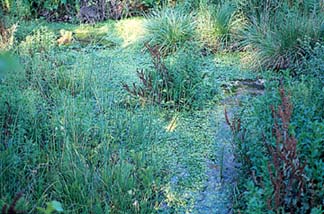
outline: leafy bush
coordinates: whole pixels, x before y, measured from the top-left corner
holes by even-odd
[[[134,83],[132,87],[124,83],[124,88],[133,95],[149,101],[171,107],[175,106],[181,108],[191,107],[199,105],[212,95],[211,88],[206,81],[206,74],[202,73],[200,65],[201,58],[195,49],[178,51],[174,56],[171,56],[164,60],[157,48],[153,48],[147,45],[147,47],[151,55],[154,66],[153,68],[145,70],[139,70],[138,75],[142,85],[138,86]]]
[[[0,5],[5,12],[6,13],[19,18],[28,19],[37,17],[44,16],[50,20],[55,20],[60,19],[67,15],[75,15],[78,7],[79,1],[75,0],[54,0],[56,1],[48,0],[41,1],[31,0],[3,0]]]
[[[6,14],[12,14],[12,15],[24,18],[26,18],[30,17],[31,13],[30,14],[29,2],[24,0],[4,0],[0,1],[0,12],[2,16],[2,13]]]
[[[299,65],[296,69],[299,76],[303,75],[308,77],[311,76],[317,78],[323,83],[324,83],[324,48],[322,44],[318,43],[317,43],[314,48],[315,49],[311,50],[310,56],[304,57],[300,66]]]
[[[35,0],[2,0],[0,3],[0,8],[6,13],[18,18],[27,19],[42,17],[46,18],[49,21],[61,21],[70,22],[76,21],[76,17],[80,10],[83,10],[87,17],[84,21],[91,16],[96,16],[96,21],[102,21],[110,18],[113,19],[117,19],[132,16],[142,15],[153,8],[163,6],[174,5],[176,1],[160,0],[94,0],[90,1],[70,0],[45,0],[41,1]]]
[[[159,11],[155,11],[148,17],[148,21],[145,26],[147,33],[145,40],[149,45],[153,47],[157,47],[163,56],[173,53],[185,46],[186,43],[190,42],[194,39],[195,33],[195,23],[192,17],[192,14],[188,14],[181,8],[174,9],[172,8],[164,8]]]
[[[242,196],[244,203],[242,209],[246,209],[250,212],[261,213],[271,210],[274,212],[282,212],[307,213],[320,208],[323,204],[323,191],[322,187],[323,183],[324,151],[323,152],[324,141],[322,135],[324,131],[322,121],[323,115],[323,86],[318,80],[312,79],[302,82],[298,82],[289,80],[286,86],[291,93],[291,97],[281,89],[281,93],[271,92],[272,83],[264,96],[254,98],[252,104],[244,110],[241,119],[241,127],[237,134],[238,153],[242,163],[244,172],[248,177],[243,181]],[[271,110],[270,105],[279,106],[277,110]],[[288,112],[293,113],[289,116]]]

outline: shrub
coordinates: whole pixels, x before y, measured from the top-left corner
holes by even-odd
[[[323,185],[324,150],[323,152],[324,140],[321,136],[324,130],[322,122],[323,114],[323,93],[322,95],[323,86],[318,80],[312,79],[302,82],[289,80],[285,87],[291,92],[291,97],[281,89],[279,93],[270,92],[270,85],[265,96],[255,98],[249,107],[244,110],[241,116],[241,124],[240,129],[236,136],[240,137],[236,142],[241,150],[238,154],[243,164],[242,168],[247,177],[241,180],[243,184],[242,190],[244,203],[243,207],[251,212],[265,212],[271,210],[274,212],[283,212],[306,213],[317,210],[323,203],[322,199],[323,195],[322,183]],[[269,108],[272,105],[278,106],[277,110]],[[256,198],[261,201],[256,202]]]
[[[148,21],[145,26],[147,33],[145,40],[149,45],[153,47],[157,47],[163,56],[173,53],[185,46],[186,43],[190,42],[194,39],[195,33],[195,23],[192,18],[192,14],[188,14],[181,8],[174,9],[172,8],[163,8],[162,10],[153,12],[152,15],[148,16]]]
[[[12,15],[16,17],[24,19],[28,19],[31,18],[32,14],[32,8],[29,6],[31,5],[29,1],[23,0],[14,0],[16,1],[12,1],[9,5],[10,5],[8,12]],[[10,2],[9,0],[8,2]]]
[[[173,56],[168,57],[167,59],[163,59],[160,52],[157,48],[153,48],[148,45],[146,45],[151,55],[154,67],[150,69],[137,71],[139,77],[141,82],[141,86],[138,86],[134,83],[132,87],[126,84],[123,85],[126,90],[135,96],[161,105],[170,107],[175,106],[181,108],[191,107],[199,105],[212,95],[211,88],[206,81],[206,74],[202,73],[200,65],[201,57],[195,50],[191,49],[190,51],[186,50],[179,51]]]
[[[296,67],[297,73],[300,77],[302,75],[308,77],[310,76],[319,79],[323,84],[324,82],[324,47],[321,43],[317,43],[314,48],[310,53],[310,56],[304,57],[300,66]]]
[[[79,1],[73,0],[58,0],[54,1],[50,0],[39,1],[33,0],[5,0],[1,1],[0,5],[5,12],[15,17],[25,19],[29,19],[34,17],[44,16],[50,20],[56,20],[61,19],[66,15],[70,16],[75,14],[78,6]]]

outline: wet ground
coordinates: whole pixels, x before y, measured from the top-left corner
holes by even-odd
[[[240,166],[236,161],[234,157],[234,146],[230,127],[226,124],[225,117],[219,119],[217,130],[215,134],[215,149],[217,160],[207,160],[206,163],[208,167],[207,168],[206,174],[208,178],[203,189],[196,197],[193,213],[202,214],[228,214],[233,213],[232,206],[232,199],[234,190],[237,184],[237,178]],[[264,80],[244,80],[242,81],[236,81],[230,85],[235,86],[235,91],[229,96],[222,100],[221,104],[226,108],[229,117],[232,117],[240,105],[240,102],[247,97],[261,95],[264,89]]]

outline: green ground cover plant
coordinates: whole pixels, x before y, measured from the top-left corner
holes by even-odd
[[[23,211],[30,213],[203,213],[322,213],[324,208],[323,112],[323,3],[314,0],[294,1],[217,0],[163,1],[23,1],[0,0],[0,209],[2,213],[16,213]]]
[[[141,53],[140,46],[99,48],[93,43],[83,46],[76,39],[68,46],[58,46],[56,40],[60,24],[37,28],[37,24],[20,43],[12,54],[12,58],[4,54],[1,60],[3,78],[1,80],[1,192],[1,208],[12,201],[18,192],[24,191],[16,209],[34,212],[40,207],[46,208],[46,203],[53,200],[60,201],[65,213],[116,213],[120,212],[143,213],[155,213],[162,209],[168,212],[179,210],[186,210],[193,206],[192,191],[198,191],[202,188],[204,165],[204,156],[212,156],[212,150],[208,149],[213,142],[205,132],[209,131],[209,125],[200,126],[208,117],[209,111],[201,113],[189,120],[187,115],[179,116],[177,124],[173,129],[181,129],[175,132],[165,128],[176,113],[149,106],[127,105],[127,96],[121,86],[121,82],[136,80],[136,68],[147,68],[150,63],[150,57],[146,54]],[[181,178],[177,187],[170,187],[169,179],[182,173],[187,169],[191,176]],[[175,59],[183,56],[179,55],[169,61],[184,68],[192,65]],[[202,69],[193,69],[178,70],[178,72],[198,72]],[[191,121],[197,116],[205,118],[195,122]],[[61,24],[62,28],[72,29],[70,25]],[[203,148],[199,144],[202,140],[207,143]],[[176,149],[180,157],[172,155]],[[202,128],[207,131],[199,133]]]
[[[249,176],[245,179],[245,187],[242,193],[242,199],[246,201],[246,207],[242,208],[247,213],[260,213],[268,211],[277,212],[293,212],[297,213],[314,212],[318,209],[321,209],[321,199],[323,192],[322,186],[323,150],[319,148],[323,147],[323,140],[320,136],[322,132],[322,124],[321,119],[323,115],[321,108],[323,101],[320,94],[322,90],[322,84],[316,79],[309,79],[301,82],[289,80],[285,87],[281,86],[280,93],[271,91],[266,92],[265,96],[259,98],[255,98],[251,107],[245,110],[242,115],[240,127],[236,132],[238,147],[238,153],[244,166],[243,171],[249,172]]]

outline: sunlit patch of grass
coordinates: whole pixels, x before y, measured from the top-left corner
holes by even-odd
[[[40,20],[28,21],[24,21],[23,24],[19,23],[19,27],[17,30],[16,38],[18,41],[22,41],[36,29],[40,28],[42,26],[46,26],[50,32],[54,33],[58,38],[63,35],[59,32],[72,32],[74,40],[83,44],[95,44],[107,46],[120,46],[125,47],[133,44],[140,40],[140,39],[144,34],[144,28],[143,26],[144,22],[144,18],[132,18],[130,19],[122,20],[118,22],[111,20],[93,25],[87,24],[83,24],[79,25],[62,23],[48,23],[45,21]],[[65,42],[59,41],[60,44]]]
[[[67,31],[63,29],[61,30],[60,31],[61,36],[57,41],[57,43],[60,45],[66,45],[71,43],[73,39],[72,33],[71,31]]]
[[[141,18],[136,17],[138,18],[125,19],[127,20],[122,20],[116,23],[116,30],[119,36],[119,37],[123,39],[123,43],[122,46],[125,47],[135,43],[141,39],[145,32],[144,25],[144,20],[145,19]]]
[[[93,26],[91,25],[80,25],[79,27],[74,30],[76,40],[81,42],[82,43],[94,43],[98,44],[98,43],[103,45],[112,46],[118,45],[122,42],[121,41],[116,34],[115,29],[115,22],[111,21],[109,21],[104,23]]]

